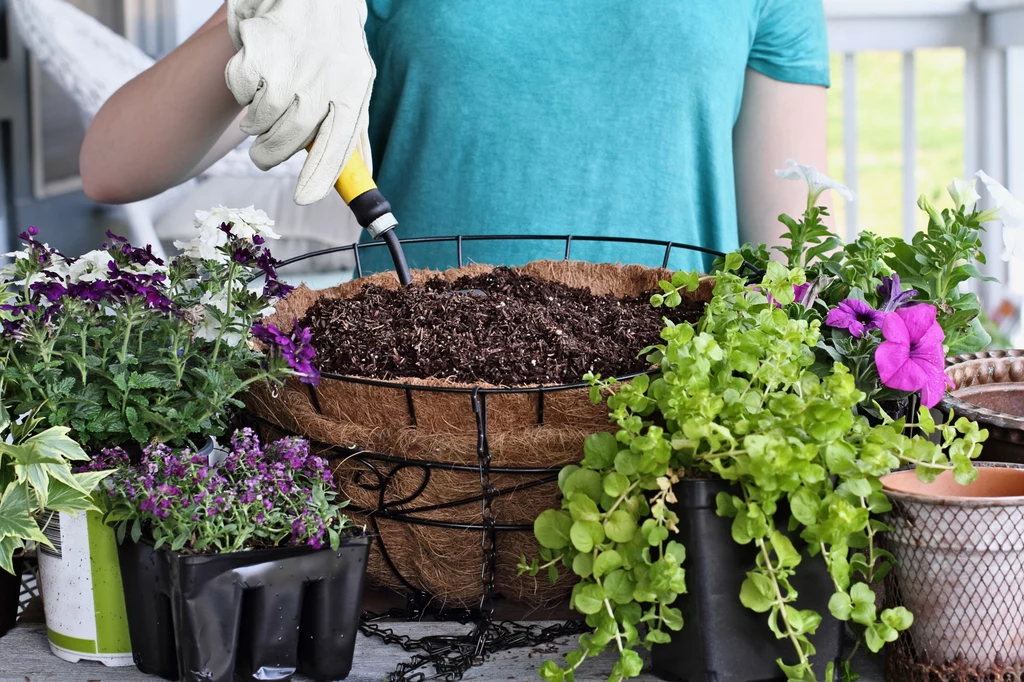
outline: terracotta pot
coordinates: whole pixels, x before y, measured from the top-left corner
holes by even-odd
[[[967,486],[959,486],[946,471],[933,484],[924,484],[913,471],[901,471],[882,478],[883,486],[894,506],[886,521],[894,530],[885,535],[885,544],[897,559],[893,574],[894,598],[915,614],[906,649],[913,651],[918,661],[938,665],[955,662],[980,669],[998,665],[1024,666],[1024,464],[978,463],[979,479]]]
[[[984,446],[981,460],[988,461],[1024,463],[1024,350],[986,351],[947,358],[946,374],[957,386],[947,394],[937,407],[945,416],[952,410],[957,416],[964,416],[989,430],[989,437]]]

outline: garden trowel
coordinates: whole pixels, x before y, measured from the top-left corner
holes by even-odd
[[[391,210],[390,204],[379,190],[358,150],[354,150],[349,160],[343,169],[335,184],[335,189],[352,211],[360,225],[367,230],[373,239],[383,239],[389,249],[399,280],[403,286],[411,285],[411,277],[402,247],[394,230],[398,223]]]

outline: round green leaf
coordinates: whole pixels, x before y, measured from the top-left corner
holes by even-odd
[[[630,483],[628,478],[624,475],[616,471],[614,471],[605,475],[602,482],[604,492],[609,496],[613,498],[617,498],[625,492],[629,487]]]
[[[586,578],[592,575],[594,562],[591,553],[578,553],[573,561],[572,569],[575,574],[581,577]]]
[[[603,491],[601,476],[598,472],[588,469],[578,469],[570,474],[565,480],[562,486],[563,495],[567,498],[571,499],[573,494],[578,493],[584,493],[595,502],[599,502]]]
[[[599,578],[622,566],[623,562],[621,555],[616,550],[606,550],[599,555],[597,559],[593,564],[593,573],[595,577]]]
[[[604,527],[604,531],[608,538],[617,543],[625,543],[631,541],[636,533],[637,529],[637,524],[631,515],[624,511],[620,510],[616,510],[605,520]]]
[[[589,435],[584,442],[585,465],[593,469],[605,469],[611,466],[619,449],[618,444],[613,434],[602,432]]]
[[[576,591],[573,598],[574,608],[581,613],[588,615],[597,613],[602,609],[605,596],[605,592],[599,585],[593,584],[588,584],[581,587]]]
[[[617,569],[606,576],[603,582],[604,590],[609,598],[620,604],[624,604],[633,601],[633,592],[636,584],[632,577],[625,571],[621,569]]]
[[[567,512],[556,510],[546,510],[539,515],[534,523],[534,533],[541,546],[551,549],[562,549],[570,545],[570,530],[573,524],[572,518]]]
[[[604,541],[605,534],[600,523],[589,521],[579,521],[572,524],[570,531],[570,538],[574,547],[580,552],[591,552],[594,546]]]

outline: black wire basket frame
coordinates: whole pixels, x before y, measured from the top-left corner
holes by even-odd
[[[487,397],[496,394],[529,394],[535,396],[538,426],[544,424],[544,398],[548,393],[584,388],[585,382],[505,388],[430,386],[397,381],[352,377],[325,372],[320,376],[337,381],[362,384],[405,391],[409,426],[416,427],[415,392],[464,394],[475,419],[477,466],[419,459],[414,461],[388,453],[371,452],[361,447],[341,447],[324,443],[310,443],[332,460],[355,460],[366,469],[370,482],[354,481],[360,487],[377,493],[377,508],[347,507],[350,511],[366,515],[384,561],[407,591],[407,607],[382,614],[364,612],[361,632],[414,653],[412,659],[399,665],[390,675],[391,682],[417,682],[434,679],[456,682],[469,668],[493,653],[518,647],[536,646],[587,630],[582,620],[545,626],[505,621],[495,623],[493,601],[499,531],[530,532],[533,525],[495,523],[492,508],[493,500],[511,493],[557,481],[559,468],[492,467],[487,428]],[[433,596],[416,587],[400,573],[382,539],[378,524],[381,519],[412,524],[481,532],[481,570],[482,594],[478,609],[437,609]],[[467,236],[413,238],[400,240],[403,247],[429,243],[452,243],[459,268],[464,265],[463,243],[474,241],[551,241],[564,243],[564,260],[571,260],[573,243],[584,242],[649,245],[664,248],[660,268],[667,268],[674,250],[687,251],[721,259],[725,253],[703,247],[655,239],[561,235],[475,235]],[[432,470],[479,473],[480,494],[461,500],[426,506],[411,506],[429,485]],[[419,620],[425,616],[475,625],[470,634],[416,639],[394,633],[380,623],[387,619]],[[354,259],[355,280],[364,276],[360,254],[368,249],[384,247],[383,241],[321,249],[280,262],[278,269],[325,255],[351,251]],[[427,512],[479,503],[482,523],[442,521],[421,516]],[[387,492],[397,473],[417,468],[423,479],[414,491],[396,500],[387,500]],[[491,474],[512,474],[529,478],[528,482],[503,490],[492,485]],[[307,386],[314,409],[322,414],[315,387]],[[747,264],[743,265],[753,277],[761,274]],[[625,381],[639,375],[635,373],[616,377]],[[272,430],[282,428],[257,417]],[[426,671],[428,665],[434,668],[433,675]]]

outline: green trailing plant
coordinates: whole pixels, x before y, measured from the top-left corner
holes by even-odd
[[[5,406],[0,402],[0,569],[13,573],[13,558],[29,541],[51,546],[40,525],[45,510],[72,513],[99,511],[90,494],[110,471],[96,471],[73,473],[72,466],[90,459],[80,446],[68,436],[69,429],[64,427],[40,428],[40,416],[30,413],[15,423]]]
[[[810,641],[824,615],[796,608],[791,578],[811,561],[824,561],[836,589],[828,606],[832,616],[852,624],[862,645],[875,652],[912,624],[912,614],[901,607],[877,611],[871,586],[891,570],[891,556],[879,547],[878,535],[889,529],[877,518],[891,508],[878,478],[904,465],[914,465],[924,481],[948,469],[963,484],[977,476],[971,460],[978,456],[987,433],[962,417],[938,427],[923,407],[912,422],[882,415],[876,424],[854,409],[866,399],[847,367],[837,361],[821,372],[815,352],[821,338],[821,320],[800,317],[795,293],[806,281],[805,269],[768,261],[764,279],[755,286],[737,274],[744,257],[731,253],[717,275],[712,298],[699,324],[666,324],[661,343],[648,351],[659,372],[622,384],[591,375],[593,401],[606,400],[616,433],[590,436],[583,461],[560,472],[561,508],[542,512],[533,527],[541,548],[538,560],[521,559],[520,571],[535,574],[567,568],[580,578],[570,597],[572,607],[586,616],[590,630],[561,666],[549,660],[540,670],[547,681],[572,680],[581,662],[613,645],[620,655],[609,679],[618,680],[639,674],[642,665],[635,648],[669,641],[668,630],[682,629],[681,613],[671,605],[685,589],[685,549],[670,538],[678,519],[671,509],[673,485],[683,476],[716,476],[734,484],[732,492],[718,495],[718,514],[732,519],[732,537],[737,543],[756,547],[758,560],[736,595],[746,607],[767,616],[767,627],[793,647],[792,657],[777,661],[789,680],[831,679],[832,670],[813,670],[809,658],[814,652]],[[676,273],[652,302],[669,305],[698,288],[698,273]],[[797,530],[804,546],[798,548],[782,530]],[[848,662],[841,666],[846,680],[855,679]]]

